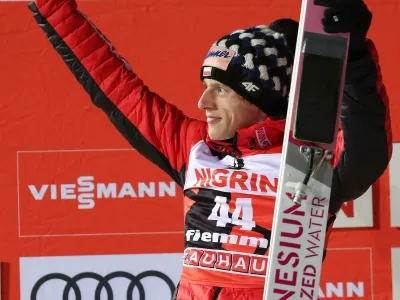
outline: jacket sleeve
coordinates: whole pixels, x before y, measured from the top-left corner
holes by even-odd
[[[118,54],[113,46],[99,30],[78,10],[75,0],[37,0],[28,5],[39,25],[46,34],[50,42],[88,94],[95,105],[103,110],[114,125],[132,146],[172,177],[178,184],[183,185],[185,162],[187,155],[187,145],[194,140],[200,140],[205,128],[205,123],[187,117],[173,105],[167,103],[159,96],[148,89],[134,72],[125,59]]]
[[[392,139],[388,98],[382,78],[377,51],[372,41],[367,39],[368,50],[359,60],[348,62],[340,120],[342,129],[338,136],[334,174],[332,185],[330,212],[337,212],[343,202],[356,199],[366,192],[371,185],[381,176],[388,166],[392,153]]]

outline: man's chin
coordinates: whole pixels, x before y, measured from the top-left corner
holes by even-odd
[[[235,135],[234,134],[230,134],[222,130],[218,130],[217,128],[210,128],[210,125],[208,129],[208,134],[211,139],[216,140],[226,140],[231,138]]]

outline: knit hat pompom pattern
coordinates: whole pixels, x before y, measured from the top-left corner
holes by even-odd
[[[221,80],[222,75],[215,79],[222,81],[244,97],[247,100],[258,106],[263,111],[272,116],[286,114],[289,90],[290,87],[294,54],[291,51],[283,34],[276,32],[264,25],[260,25],[243,29],[237,30],[217,40],[213,45],[231,50],[236,53],[232,58],[226,71],[229,79]],[[249,81],[260,89],[256,92],[243,88],[243,81]]]

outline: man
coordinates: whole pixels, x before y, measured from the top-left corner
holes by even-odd
[[[185,249],[184,264],[180,283],[175,294],[175,299],[262,299],[277,183],[279,172],[286,113],[297,28],[295,21],[280,19],[269,26],[258,26],[236,31],[221,38],[212,45],[200,71],[205,90],[197,105],[206,113],[207,123],[188,117],[147,88],[101,33],[77,8],[75,0],[38,0],[29,4],[37,21],[74,75],[88,93],[94,104],[104,111],[114,125],[139,152],[167,173],[183,188],[185,197]],[[338,139],[337,160],[334,175],[328,232],[331,228],[336,214],[343,202],[354,199],[362,195],[387,167],[391,154],[391,139],[387,97],[381,79],[377,56],[374,46],[366,37],[372,16],[362,0],[331,0],[323,21],[326,32],[352,32],[343,106],[341,112],[341,132]]]

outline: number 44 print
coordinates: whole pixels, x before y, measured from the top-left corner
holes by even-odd
[[[216,204],[207,220],[212,220],[217,221],[216,226],[221,227],[226,227],[227,222],[228,223],[241,226],[240,229],[242,230],[251,231],[256,225],[253,219],[253,215],[252,198],[236,198],[236,206],[231,219],[229,216],[229,205],[227,202],[227,197],[220,196],[216,196],[215,200],[214,200]]]

